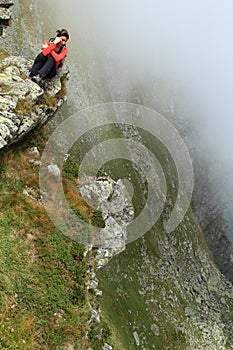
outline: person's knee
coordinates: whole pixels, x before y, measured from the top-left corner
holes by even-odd
[[[40,61],[45,62],[47,61],[48,57],[43,55],[41,52],[38,56],[37,56]]]

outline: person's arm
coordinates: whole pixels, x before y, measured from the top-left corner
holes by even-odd
[[[45,40],[42,46],[42,52],[43,56],[46,56],[51,53],[51,51],[55,49],[56,48],[56,44],[53,42],[50,43],[47,39],[46,42]]]
[[[54,59],[56,62],[57,63],[59,62],[67,55],[68,51],[67,47],[64,47],[63,50],[59,54],[54,51],[51,51],[51,55]]]

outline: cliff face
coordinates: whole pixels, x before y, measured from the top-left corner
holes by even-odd
[[[206,164],[202,161],[196,161],[195,168],[197,173],[195,176],[195,190],[192,199],[192,207],[198,222],[199,222],[202,230],[203,230],[208,247],[211,252],[217,266],[224,275],[233,283],[233,246],[227,235],[232,228],[229,226],[230,218],[226,216],[226,209],[228,200],[224,200],[222,194],[217,192],[219,191],[219,185],[215,184],[214,182],[209,180],[209,176]],[[232,213],[232,209],[230,206],[230,213]],[[215,177],[213,173],[211,177]]]
[[[232,331],[233,323],[233,289],[232,285],[216,266],[209,251],[203,234],[191,210],[189,210],[183,221],[176,230],[169,234],[163,232],[162,217],[151,233],[149,233],[143,238],[127,246],[125,251],[114,259],[105,267],[99,271],[98,276],[103,293],[102,312],[103,317],[107,319],[115,336],[113,340],[114,349],[133,349],[206,350],[217,350],[232,349],[233,345]]]
[[[66,94],[65,84],[68,73],[68,69],[62,69],[56,77],[50,81],[45,82],[42,88],[28,78],[29,70],[32,65],[32,61],[23,57],[15,56],[8,56],[2,51],[0,56],[2,57],[0,64],[0,85],[1,89],[0,96],[0,149],[3,147],[19,140],[36,126],[43,123],[51,116],[55,113],[65,100]]]

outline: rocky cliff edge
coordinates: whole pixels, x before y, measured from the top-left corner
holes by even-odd
[[[10,144],[19,140],[27,134],[32,129],[36,126],[44,123],[47,119],[53,115],[64,102],[66,98],[66,83],[68,76],[68,68],[64,67],[60,70],[55,78],[45,81],[41,87],[29,79],[29,70],[32,65],[33,61],[24,57],[7,55],[3,50],[0,53],[0,139],[0,149]]]

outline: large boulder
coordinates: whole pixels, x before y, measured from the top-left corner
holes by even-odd
[[[0,62],[0,145],[0,149],[3,147],[19,140],[33,128],[39,124],[43,123],[56,112],[58,108],[62,105],[66,98],[66,89],[65,87],[68,74],[68,69],[64,66],[56,77],[45,82],[42,87],[29,79],[29,70],[33,62],[25,57],[9,56],[4,58]]]

